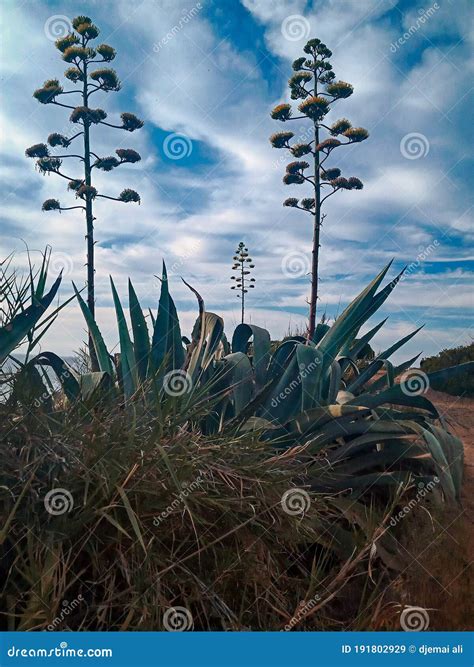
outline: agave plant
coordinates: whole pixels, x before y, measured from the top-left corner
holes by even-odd
[[[417,329],[380,353],[360,373],[356,361],[361,351],[384,325],[385,319],[358,338],[361,328],[386,300],[399,281],[403,271],[382,288],[390,262],[331,325],[319,324],[312,342],[298,336],[284,340],[272,352],[269,332],[257,325],[239,324],[229,344],[224,332],[224,322],[218,315],[206,311],[201,296],[192,288],[198,299],[199,315],[189,340],[182,337],[175,304],[169,292],[167,273],[163,266],[161,294],[156,314],[150,313],[151,334],[133,286],[129,281],[130,331],[115,285],[111,279],[120,343],[119,365],[115,367],[96,322],[78,291],[76,295],[92,335],[100,371],[81,378],[70,371],[64,389],[69,397],[75,399],[85,392],[89,395],[105,387],[116,396],[121,393],[124,406],[131,405],[135,399],[145,400],[149,409],[172,406],[172,418],[178,423],[191,423],[203,433],[256,431],[272,450],[301,447],[301,457],[310,457],[313,462],[310,483],[314,490],[324,492],[349,490],[356,496],[381,487],[438,481],[439,496],[452,500],[459,496],[462,475],[463,453],[461,442],[449,432],[432,402],[421,393],[409,391],[396,379],[416,362],[418,355],[397,366],[389,358],[417,333]],[[473,362],[426,375],[427,382],[467,372],[474,367]],[[33,362],[52,366],[59,376],[66,364],[57,357],[46,352]]]

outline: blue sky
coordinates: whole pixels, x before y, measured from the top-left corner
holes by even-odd
[[[239,303],[230,289],[230,263],[237,243],[244,239],[255,261],[257,285],[248,302],[248,319],[269,329],[274,338],[305,325],[311,234],[309,215],[281,207],[287,196],[305,196],[303,186],[283,186],[282,179],[288,157],[270,146],[267,136],[286,127],[269,118],[271,108],[288,97],[286,82],[307,38],[320,37],[332,51],[336,77],[354,84],[354,96],[340,102],[328,120],[346,117],[371,132],[368,141],[351,147],[333,164],[364,181],[364,191],[338,193],[328,201],[322,239],[320,311],[333,318],[390,258],[395,256],[395,270],[409,264],[408,276],[393,294],[383,313],[391,317],[374,344],[379,348],[426,322],[426,327],[400,357],[422,351],[425,355],[472,340],[474,328],[472,317],[472,198],[468,185],[472,169],[472,91],[472,35],[469,0],[441,0],[421,4],[410,0],[231,0],[188,2],[177,0],[59,2],[7,0],[2,3],[1,86],[2,256],[16,250],[19,265],[25,262],[23,239],[33,251],[52,244],[52,274],[64,268],[62,296],[67,297],[71,280],[84,284],[84,223],[80,212],[41,213],[41,202],[55,196],[66,206],[75,203],[59,178],[40,176],[24,155],[25,147],[44,140],[51,131],[69,132],[68,116],[62,110],[37,104],[31,93],[47,78],[61,77],[65,68],[51,38],[76,14],[89,14],[101,30],[100,39],[119,51],[113,64],[123,84],[122,92],[96,97],[112,119],[123,111],[132,111],[145,120],[145,128],[133,134],[105,128],[93,133],[93,151],[108,156],[119,146],[139,150],[143,161],[100,177],[96,186],[105,194],[116,195],[126,186],[141,193],[142,206],[98,202],[96,209],[98,319],[111,346],[117,340],[108,277],[111,273],[123,294],[130,275],[145,306],[155,306],[159,290],[157,275],[164,257],[173,275],[171,287],[187,334],[197,314],[194,298],[180,280],[181,275],[202,293],[208,309],[222,314],[229,334],[239,319]],[[79,309],[71,303],[44,345],[62,354],[78,348],[85,336]]]

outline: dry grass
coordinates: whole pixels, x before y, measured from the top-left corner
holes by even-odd
[[[311,505],[305,515],[288,515],[281,507],[281,497],[305,472],[291,455],[269,457],[267,449],[252,435],[205,438],[182,427],[166,430],[155,417],[119,412],[91,415],[60,411],[49,417],[40,413],[2,419],[2,448],[1,513],[4,518],[2,566],[2,628],[36,630],[56,626],[78,630],[162,630],[164,612],[171,606],[184,606],[191,612],[195,629],[283,629],[308,600],[316,599],[317,607],[299,615],[296,627],[317,629],[338,628],[348,608],[340,603],[341,591],[365,569],[370,542],[327,497],[313,494]],[[67,489],[74,501],[73,510],[59,515],[50,515],[44,505],[45,494],[53,488]],[[354,536],[354,551],[350,558],[342,558],[334,533],[336,523]],[[74,607],[63,620],[61,611],[74,600]]]

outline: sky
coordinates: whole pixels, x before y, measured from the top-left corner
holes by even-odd
[[[370,131],[369,140],[332,154],[331,165],[364,181],[363,191],[340,192],[326,202],[322,235],[319,312],[332,320],[391,258],[395,258],[391,275],[408,264],[407,275],[369,326],[388,315],[388,321],[373,343],[377,351],[424,323],[425,327],[395,358],[400,360],[471,342],[474,335],[472,287],[473,264],[472,177],[472,6],[469,0],[425,0],[298,0],[100,0],[3,0],[1,4],[0,84],[1,257],[14,253],[17,266],[26,266],[25,243],[36,262],[47,245],[52,247],[50,279],[63,270],[62,301],[71,293],[71,280],[82,286],[85,280],[85,226],[82,211],[41,212],[41,203],[48,198],[58,198],[64,207],[77,204],[62,178],[40,175],[24,153],[27,146],[44,141],[51,132],[71,133],[67,110],[39,104],[31,95],[46,79],[61,78],[66,67],[53,41],[67,32],[71,17],[88,14],[102,31],[99,40],[118,49],[113,65],[123,85],[120,93],[97,93],[95,105],[105,108],[112,123],[125,110],[145,120],[145,127],[133,134],[101,126],[92,128],[92,151],[106,157],[119,147],[139,150],[142,161],[98,176],[94,183],[101,193],[116,196],[126,186],[140,192],[141,205],[98,200],[95,209],[97,320],[111,349],[118,341],[108,275],[112,275],[126,305],[126,279],[131,278],[144,308],[156,308],[162,260],[166,261],[184,335],[188,335],[197,314],[197,303],[181,276],[202,294],[207,309],[223,316],[228,337],[239,322],[240,303],[231,289],[232,257],[240,240],[246,242],[255,265],[256,288],[248,294],[247,321],[267,328],[274,339],[305,328],[312,232],[310,215],[281,206],[285,198],[311,196],[304,186],[285,186],[282,181],[289,155],[270,146],[269,135],[287,129],[304,134],[305,124],[285,125],[271,119],[270,112],[277,103],[289,101],[287,81],[307,39],[318,36],[331,50],[335,76],[354,85],[354,95],[336,104],[327,121],[345,117]],[[78,349],[86,338],[84,323],[76,302],[64,309],[42,346],[64,355]],[[79,165],[69,160],[67,174],[80,175]]]

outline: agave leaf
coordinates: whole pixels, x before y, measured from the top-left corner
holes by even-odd
[[[344,479],[340,479],[328,480],[324,478],[320,480],[313,481],[311,485],[311,491],[320,492],[350,490],[355,490],[362,491],[375,486],[393,486],[397,487],[401,484],[407,484],[414,479],[411,472],[396,471],[394,472],[381,472],[355,476]],[[433,477],[427,476],[418,478],[426,482],[433,481]]]
[[[222,318],[211,312],[204,312],[198,318],[194,326],[192,334],[192,349],[188,364],[188,371],[194,379],[208,367],[214,359],[217,350],[222,338],[224,326]]]
[[[233,352],[238,352],[247,353],[249,341],[253,336],[253,363],[255,371],[255,377],[257,386],[262,387],[265,383],[267,375],[267,369],[270,357],[270,336],[267,330],[257,326],[243,323],[238,325],[234,331],[231,348]]]
[[[462,486],[464,466],[464,451],[462,441],[447,431],[432,424],[428,424],[428,430],[431,431],[439,443],[446,457],[448,463],[449,469],[454,486],[457,500],[459,500],[461,492]]]
[[[391,438],[405,434],[407,435],[417,433],[411,422],[396,422],[380,419],[376,421],[372,421],[365,419],[359,419],[353,422],[354,416],[350,414],[347,416],[335,419],[325,425],[309,443],[308,451],[315,453],[335,442],[338,438],[342,437],[362,435],[368,433],[375,433],[380,434],[380,441],[386,435]],[[347,404],[339,407],[344,408],[351,407]]]
[[[73,284],[73,288],[90,332],[99,366],[100,371],[108,373],[111,378],[114,374],[112,363],[104,341],[96,322],[87,305],[81,296],[74,283]]]
[[[390,262],[350,304],[337,319],[318,344],[317,347],[324,356],[324,363],[327,368],[342,348],[347,338],[353,336],[368,318],[368,313],[372,304],[375,293],[390,267],[392,262]]]
[[[81,394],[82,400],[87,401],[93,399],[94,401],[99,397],[101,398],[107,396],[108,393],[112,391],[113,387],[112,379],[109,373],[101,371],[94,372],[83,374],[79,376],[79,382],[81,390]]]
[[[394,386],[381,392],[374,394],[369,392],[359,395],[348,403],[351,405],[359,405],[374,409],[385,404],[390,404],[420,408],[429,411],[433,417],[438,418],[438,411],[430,400],[421,395],[407,395],[399,384]]]
[[[8,355],[12,352],[39,320],[53,300],[59,288],[63,276],[60,274],[47,294],[39,298],[33,297],[32,303],[20,313],[15,316],[6,326],[0,327],[0,364],[4,361]]]
[[[319,342],[329,330],[330,326],[324,323],[318,323],[315,328],[315,329],[312,341],[315,344],[319,343]]]
[[[322,428],[325,424],[341,417],[348,417],[352,418],[359,417],[369,414],[369,410],[363,407],[334,404],[332,405],[317,407],[302,413],[288,423],[287,428],[292,431],[301,434],[305,434],[317,428]]]
[[[398,341],[386,350],[380,353],[364,371],[349,385],[348,390],[354,393],[360,388],[364,386],[367,381],[371,379],[380,368],[382,364],[379,362],[383,362],[386,360],[396,351],[417,334],[423,327],[423,325]]]
[[[300,377],[296,354],[293,354],[287,363],[283,371],[280,370],[279,379],[271,396],[267,400],[262,415],[271,421],[275,420],[282,424],[288,421],[291,417],[300,412],[301,400],[301,377]]]
[[[29,365],[48,366],[53,370],[62,387],[67,398],[71,401],[77,400],[80,396],[81,391],[78,377],[74,370],[62,359],[57,355],[51,352],[44,352],[39,354],[28,362]]]
[[[167,273],[164,261],[163,264],[161,286],[161,290],[157,314],[152,337],[151,354],[152,367],[154,374],[163,366],[168,346],[168,342],[170,315],[169,294]]]
[[[393,372],[393,376],[392,387],[395,379],[406,370],[412,367],[419,357],[421,353],[419,353],[412,358],[396,367],[392,366]],[[370,392],[373,393],[383,388],[386,383],[386,376],[384,376],[370,384]]]
[[[403,445],[417,436],[414,434],[407,434],[393,433],[388,430],[383,433],[369,433],[355,438],[327,453],[327,460],[333,465],[366,451],[368,449],[373,449],[374,445],[381,446],[385,446],[392,443]]]
[[[268,369],[268,379],[271,380],[276,377],[280,377],[283,369],[285,369],[291,358],[296,352],[296,348],[300,343],[295,339],[287,339],[280,344],[272,355]]]
[[[225,357],[222,361],[222,370],[219,375],[221,380],[229,387],[234,409],[234,416],[238,416],[251,399],[253,391],[253,373],[250,361],[246,354],[242,352],[235,352]]]
[[[169,294],[169,318],[168,341],[167,358],[170,369],[178,369],[183,366],[185,359],[185,352],[183,346],[179,320],[174,302],[171,296]]]
[[[379,451],[371,452],[353,457],[345,463],[336,467],[337,474],[352,476],[356,475],[362,471],[383,466],[390,466],[398,464],[408,459],[426,459],[428,456],[425,449],[410,442],[397,441],[393,442],[384,443],[384,445]]]
[[[320,351],[315,348],[300,344],[296,345],[296,361],[298,365],[299,375],[301,379],[301,399],[300,412],[303,412],[319,405],[321,398],[321,387],[320,378],[323,365],[323,356]]]
[[[139,381],[143,382],[146,379],[150,353],[150,343],[148,329],[145,318],[135,291],[130,280],[128,282],[129,295],[130,317],[132,325],[134,344],[135,364]]]
[[[383,326],[386,322],[388,318],[385,318],[379,323],[359,339],[354,341],[346,352],[344,347],[341,353],[349,357],[354,361],[356,360],[359,354],[367,343],[374,337]]]
[[[135,358],[133,346],[129,333],[127,324],[122,306],[112,278],[110,275],[110,281],[115,309],[119,334],[120,348],[120,360],[124,393],[126,400],[130,399],[137,389],[138,381],[137,370],[135,364]]]
[[[422,434],[435,463],[436,473],[440,479],[442,487],[446,495],[450,500],[454,500],[457,494],[448,464],[447,458],[440,442],[434,434],[434,433],[429,430],[424,428],[418,424],[415,425],[421,434]]]
[[[366,321],[380,308],[397,285],[405,271],[407,267],[405,266],[396,277],[374,296],[372,302],[364,313],[363,318],[360,325],[358,326],[356,334],[357,334],[364,321]]]

